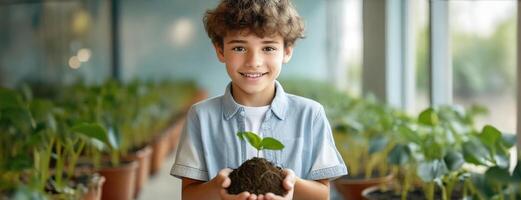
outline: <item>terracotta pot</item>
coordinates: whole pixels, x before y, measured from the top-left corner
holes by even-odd
[[[103,189],[102,188],[106,180],[105,177],[101,176],[95,176],[93,179],[91,184],[89,185],[87,193],[82,197],[82,200],[101,200],[102,194]]]
[[[152,144],[152,148],[151,163],[150,173],[153,175],[159,171],[165,159],[168,154],[170,147],[170,143],[169,139],[167,132],[163,132],[160,136],[156,138]]]
[[[150,172],[152,149],[151,147],[147,145],[143,148],[133,153],[128,156],[128,160],[135,161],[138,163],[137,170],[136,168],[136,173],[134,197],[138,196],[144,184],[147,183],[150,173]]]
[[[362,200],[366,199],[362,197],[362,191],[368,187],[381,185],[390,184],[393,178],[393,175],[386,175],[388,176],[374,178],[364,179],[351,179],[342,177],[334,181],[335,186],[344,199],[353,200]]]
[[[109,167],[100,169],[99,173],[106,178],[106,182],[103,186],[103,190],[102,197],[103,200],[128,200],[133,199],[134,191],[135,187],[136,171],[138,165],[136,161],[126,163],[122,163],[120,167]]]

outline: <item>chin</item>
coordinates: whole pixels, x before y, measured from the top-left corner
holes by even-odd
[[[271,83],[262,82],[256,83],[255,84],[242,82],[238,81],[237,83],[236,81],[236,86],[237,86],[244,92],[248,94],[255,94],[260,93],[267,89],[268,88],[270,84],[274,84],[274,81]]]
[[[263,88],[259,87],[243,87],[242,89],[245,93],[250,94],[255,94],[259,93],[263,91]]]

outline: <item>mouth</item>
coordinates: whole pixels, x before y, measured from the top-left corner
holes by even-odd
[[[252,78],[254,79],[259,78],[263,76],[268,74],[268,72],[263,73],[259,72],[246,73],[244,72],[239,72],[243,77],[248,78]]]

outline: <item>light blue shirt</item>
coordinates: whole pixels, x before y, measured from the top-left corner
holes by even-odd
[[[347,174],[347,168],[335,146],[331,129],[323,108],[319,103],[309,99],[285,93],[279,82],[275,81],[276,87],[276,94],[259,129],[263,137],[272,137],[282,142],[286,147],[282,150],[263,150],[264,157],[278,166],[291,169],[301,178],[310,180],[331,179]],[[224,168],[237,169],[247,158],[247,148],[248,142],[237,137],[236,132],[245,131],[244,114],[244,108],[235,101],[231,94],[231,84],[229,84],[224,95],[208,99],[192,106],[187,115],[186,123],[182,133],[175,160],[170,173],[179,178],[184,177],[203,181],[207,181],[215,177],[220,170]]]

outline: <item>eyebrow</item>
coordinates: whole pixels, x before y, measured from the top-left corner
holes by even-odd
[[[232,40],[228,42],[227,43],[227,44],[236,43],[247,43],[247,41],[243,40]],[[279,43],[276,41],[270,40],[266,40],[261,42],[264,44],[275,44]]]

